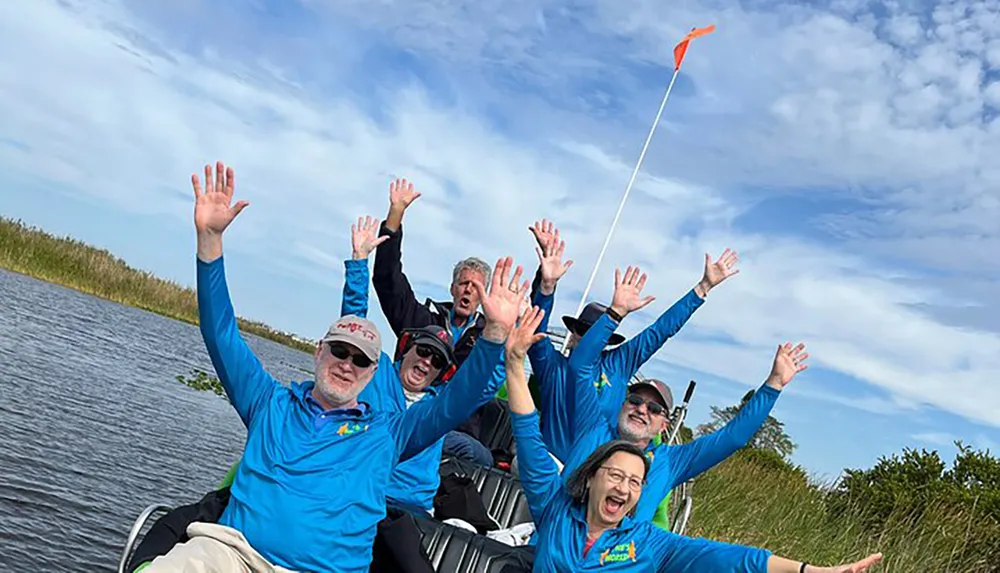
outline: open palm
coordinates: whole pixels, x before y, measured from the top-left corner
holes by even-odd
[[[412,182],[408,182],[405,178],[399,178],[390,183],[390,203],[391,205],[405,210],[411,203],[421,196],[421,193],[414,191],[414,187]]]
[[[739,273],[739,269],[734,268],[739,259],[736,252],[727,248],[721,256],[713,263],[709,254],[705,254],[705,267],[703,281],[711,288],[717,286],[729,277]]]
[[[516,326],[508,337],[506,344],[507,356],[518,360],[524,359],[529,348],[533,345],[548,336],[544,333],[536,333],[546,312],[540,308],[534,305],[526,309],[521,315]]]
[[[536,252],[538,255],[541,272],[541,276],[543,280],[555,282],[562,278],[573,264],[572,259],[563,263],[563,255],[565,248],[565,242],[560,240],[557,231],[556,234],[547,238],[545,244],[540,247],[536,247]]]
[[[373,250],[390,238],[389,235],[378,237],[379,227],[379,219],[368,216],[368,217],[358,219],[357,223],[352,225],[351,230],[353,258],[358,259],[366,259]]]
[[[800,372],[807,369],[808,365],[803,362],[810,356],[805,351],[805,346],[802,342],[793,347],[790,342],[786,342],[777,349],[771,372],[768,378],[768,383],[779,390],[783,388]]]
[[[244,208],[249,205],[248,201],[242,200],[232,205],[235,183],[234,170],[219,161],[216,166],[216,174],[214,178],[211,165],[205,165],[205,186],[203,190],[197,174],[192,174],[192,185],[196,200],[195,204],[194,219],[197,232],[217,235],[221,235],[229,225]]]
[[[883,557],[881,553],[876,553],[854,563],[831,567],[807,567],[807,573],[865,573],[874,565],[880,561]]]
[[[480,296],[483,310],[488,322],[492,323],[506,335],[512,330],[520,313],[521,304],[527,293],[530,284],[526,281],[519,286],[520,279],[523,271],[521,266],[517,267],[511,278],[510,272],[514,262],[510,256],[498,260],[495,266],[489,293],[485,293],[485,287],[477,281],[473,283]]]
[[[645,285],[648,276],[637,267],[629,266],[623,276],[620,270],[616,268],[615,273],[615,289],[613,295],[611,308],[623,316],[646,306],[655,300],[653,296],[642,297],[641,292]]]

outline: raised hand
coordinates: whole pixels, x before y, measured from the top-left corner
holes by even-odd
[[[391,183],[389,188],[390,198],[390,206],[394,209],[404,210],[417,199],[421,196],[421,193],[414,191],[414,187],[412,182],[408,182],[405,178],[398,178]]]
[[[371,252],[381,244],[390,238],[388,235],[380,237],[378,235],[380,221],[369,216],[364,218],[359,218],[357,224],[352,224],[351,230],[352,248],[352,257],[355,259],[367,259]]]
[[[541,221],[535,221],[534,225],[528,228],[534,236],[539,247],[544,248],[553,238],[558,236],[558,229],[555,228],[553,222],[544,219]]]
[[[563,262],[562,258],[565,250],[565,241],[560,239],[558,228],[551,232],[552,227],[550,222],[548,228],[550,232],[536,232],[535,228],[529,228],[535,236],[539,244],[536,248],[541,272],[541,289],[544,295],[553,294],[557,281],[562,278],[573,264],[572,260]],[[537,221],[534,226],[540,227]]]
[[[778,346],[772,367],[766,383],[773,388],[780,391],[800,372],[807,369],[808,365],[803,362],[810,356],[805,351],[805,345],[801,343],[794,347],[789,341],[784,344]]]
[[[484,285],[477,281],[473,282],[474,287],[478,292],[486,319],[486,324],[483,331],[483,337],[494,342],[500,342],[504,341],[518,319],[521,303],[526,296],[529,286],[527,280],[519,286],[520,279],[524,269],[518,265],[512,277],[509,275],[514,262],[511,257],[499,258],[494,269],[491,285],[488,294]]]
[[[647,280],[647,275],[641,272],[638,267],[629,266],[623,276],[619,268],[615,270],[615,288],[612,299],[611,308],[619,315],[623,317],[646,306],[655,300],[654,296],[641,297],[641,292]]]
[[[235,182],[234,170],[218,161],[216,165],[216,175],[213,181],[212,167],[206,163],[204,170],[205,176],[205,186],[203,190],[197,174],[192,174],[191,180],[195,198],[194,220],[196,229],[199,235],[221,235],[229,225],[244,208],[249,205],[248,201],[242,200],[232,205]]]
[[[534,344],[546,337],[545,333],[535,333],[542,321],[545,311],[535,306],[527,309],[521,314],[517,324],[508,337],[506,343],[506,360],[523,361],[529,348]]]
[[[806,573],[864,573],[875,564],[881,561],[883,555],[879,552],[854,563],[830,567],[815,567],[810,565],[805,568]]]
[[[719,258],[713,263],[709,254],[705,253],[705,267],[703,277],[698,285],[702,292],[698,293],[703,297],[713,288],[720,284],[729,277],[739,273],[739,269],[734,268],[739,259],[737,253],[727,248]]]

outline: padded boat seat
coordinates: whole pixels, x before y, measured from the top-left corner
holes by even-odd
[[[422,517],[414,517],[422,535],[421,543],[425,553],[437,571],[443,573],[528,573],[532,572],[533,548],[528,546],[513,547],[467,530]]]
[[[512,427],[507,402],[499,400],[494,400],[483,407],[480,425],[479,441],[491,451],[499,451],[511,454],[513,450],[514,442]]]
[[[522,523],[532,522],[527,500],[519,481],[511,475],[499,469],[483,467],[467,461],[450,458],[442,461],[439,471],[440,476],[455,475],[469,477],[474,483],[481,496],[488,515],[498,523],[501,529],[506,529]]]

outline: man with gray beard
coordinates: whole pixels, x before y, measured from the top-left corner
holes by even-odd
[[[798,373],[807,368],[805,346],[786,343],[778,346],[768,378],[731,421],[717,431],[681,445],[657,444],[655,438],[666,429],[673,404],[672,395],[668,386],[659,380],[647,379],[630,386],[616,421],[612,422],[602,415],[598,397],[591,386],[599,366],[600,353],[623,318],[645,305],[641,293],[646,277],[639,269],[630,267],[623,276],[616,270],[616,285],[611,305],[581,339],[569,364],[570,391],[575,395],[570,429],[575,440],[562,474],[567,477],[602,444],[617,439],[630,441],[642,449],[650,464],[642,496],[635,508],[635,520],[653,520],[659,505],[672,489],[715,466],[746,445],[766,420],[781,391]]]

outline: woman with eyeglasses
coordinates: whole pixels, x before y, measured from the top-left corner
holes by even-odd
[[[680,536],[656,527],[650,521],[633,519],[632,514],[642,493],[650,463],[642,450],[630,442],[617,440],[603,444],[578,466],[564,483],[543,442],[523,366],[524,356],[508,348],[505,361],[513,430],[520,462],[520,477],[538,535],[533,570],[546,572],[637,571],[684,573],[729,573],[862,573],[882,558],[876,553],[856,563],[834,567],[819,567],[773,555],[769,550]],[[544,338],[545,334],[533,334],[532,344]]]

